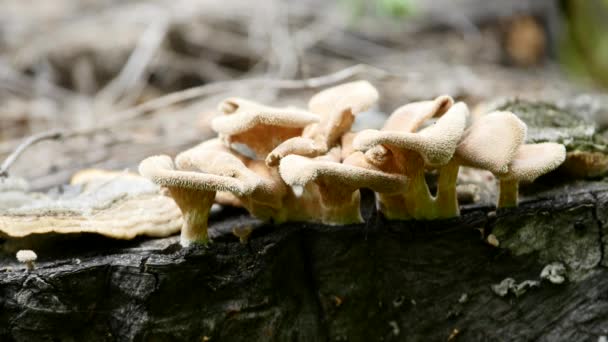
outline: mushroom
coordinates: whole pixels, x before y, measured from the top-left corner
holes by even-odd
[[[409,103],[400,107],[394,111],[386,121],[382,129],[382,130],[387,131],[416,132],[421,127],[424,122],[433,117],[438,117],[444,114],[454,103],[453,98],[447,95],[442,95],[430,101],[422,101]]]
[[[501,111],[496,111],[480,117],[464,133],[456,149],[453,159],[446,165],[440,169],[437,189],[437,197],[438,207],[444,217],[458,215],[459,211],[457,198],[456,183],[460,166],[462,165],[487,170],[497,175],[507,172],[509,164],[514,157],[519,147],[524,141],[526,133],[526,125],[511,112]]]
[[[207,229],[209,212],[214,200],[217,191],[228,191],[238,195],[244,195],[252,192],[255,188],[246,180],[239,179],[237,175],[215,175],[206,173],[176,170],[170,157],[163,155],[150,157],[142,161],[139,166],[140,174],[150,179],[155,183],[167,188],[183,214],[183,223],[180,241],[182,246],[186,247],[194,243],[206,244],[209,240]]]
[[[35,266],[34,263],[37,259],[37,254],[32,250],[20,250],[16,253],[16,257],[19,262],[24,263],[26,264],[27,270],[33,270]]]
[[[518,186],[520,182],[531,182],[540,176],[553,170],[563,163],[566,157],[566,151],[564,145],[553,143],[540,143],[538,144],[527,144],[521,145],[508,167],[508,172],[499,176],[500,182],[500,194],[498,203],[498,207],[512,207],[517,206],[518,200]]]
[[[281,159],[290,154],[295,154],[303,156],[314,157],[324,154],[339,143],[342,135],[349,131],[357,114],[368,109],[377,101],[379,96],[377,91],[368,81],[355,81],[326,89],[314,95],[310,100],[308,106],[310,111],[321,116],[320,122],[307,126],[300,137],[295,137],[287,140],[274,149],[266,158],[267,165],[272,166],[278,165]]]
[[[239,98],[229,98],[219,104],[219,110],[225,114],[212,120],[212,127],[214,131],[218,132],[222,141],[228,145],[235,143],[242,143],[251,149],[257,157],[262,159],[277,146],[287,139],[301,135],[305,126],[319,121],[319,116],[309,112],[293,108],[277,108],[265,106],[254,102]]]
[[[175,158],[178,169],[193,171],[200,171],[211,174],[222,176],[237,177],[247,182],[251,187],[251,191],[245,194],[235,194],[220,193],[216,200],[224,201],[228,203],[239,204],[245,208],[253,215],[263,220],[271,220],[277,223],[295,218],[306,219],[307,217],[295,215],[296,212],[303,213],[302,208],[291,210],[290,206],[295,199],[291,190],[283,181],[275,168],[268,168],[263,161],[251,160],[230,151],[218,151],[201,145],[181,153]]]
[[[437,168],[445,166],[450,162],[464,131],[468,114],[468,108],[464,103],[460,102],[452,106],[432,125],[417,132],[410,132],[379,130],[366,130],[359,132],[352,144],[356,150],[364,151],[367,163],[386,172],[404,174],[408,179],[408,186],[404,191],[403,198],[380,198],[384,213],[387,218],[407,219],[411,218],[420,219],[432,219],[444,216],[435,200],[431,195],[425,179],[425,168]],[[405,127],[420,127],[419,120],[410,121],[407,125],[401,120],[394,121],[404,123]],[[429,108],[442,108],[446,105],[442,105]],[[421,115],[417,117],[430,117],[429,113],[425,116]],[[441,109],[434,112],[441,113]]]
[[[368,188],[380,193],[391,193],[398,191],[405,186],[405,177],[384,172],[341,163],[332,160],[332,156],[318,157],[313,159],[296,155],[289,155],[282,159],[279,168],[279,172],[287,184],[294,186],[301,186],[309,191],[317,191],[320,198],[321,213],[318,219],[325,224],[346,224],[363,222],[359,207],[360,197],[359,188]]]

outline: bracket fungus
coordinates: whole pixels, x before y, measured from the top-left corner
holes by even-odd
[[[122,172],[91,171],[86,178],[82,175],[74,178],[77,184],[64,187],[64,193],[57,195],[50,195],[32,192],[21,193],[27,200],[0,209],[0,235],[9,238],[20,238],[34,234],[62,234],[93,233],[116,239],[132,239],[139,235],[158,237],[168,236],[179,231],[182,224],[182,220],[179,209],[171,199],[162,195],[159,187],[143,177]]]

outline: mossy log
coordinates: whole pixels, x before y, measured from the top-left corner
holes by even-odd
[[[595,340],[608,333],[608,273],[604,251],[608,243],[608,182],[583,182],[545,191],[523,199],[519,208],[495,212],[492,207],[471,206],[463,208],[461,219],[428,222],[386,221],[375,213],[369,196],[362,196],[366,224],[333,227],[300,223],[258,226],[245,245],[230,233],[231,227],[253,223],[242,213],[231,211],[212,218],[214,242],[206,247],[180,248],[176,237],[119,242],[89,235],[48,238],[34,246],[40,258],[34,270],[28,272],[14,261],[14,254],[2,253],[0,260],[0,341],[169,341],[314,341],[337,340],[360,341],[438,341],[455,340],[470,341],[509,340],[572,341]],[[566,281],[558,285],[538,278],[545,265],[556,261],[564,265]],[[496,285],[509,278],[522,285],[502,288]],[[489,233],[494,244],[499,243],[498,248],[486,242]],[[7,241],[4,249],[20,248]]]

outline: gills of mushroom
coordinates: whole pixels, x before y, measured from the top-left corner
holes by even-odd
[[[238,98],[229,98],[220,103],[219,108],[224,115],[215,118],[212,122],[212,129],[217,132],[224,141],[229,144],[236,143],[244,144],[254,152],[257,158],[263,158],[277,146],[289,138],[300,136],[305,126],[319,122],[319,116],[304,110],[292,108],[278,108],[265,106],[254,102]]]
[[[525,144],[520,146],[511,162],[508,166],[508,172],[500,176],[500,193],[498,207],[513,207],[518,205],[518,186],[520,182],[532,182],[537,178],[542,175],[552,171],[564,162],[566,155],[566,151],[564,145],[553,143],[540,143],[538,144]]]
[[[397,209],[391,210],[393,216],[385,213],[388,218],[401,219],[413,218],[418,219],[434,219],[445,216],[438,207],[438,203],[443,203],[443,199],[437,202],[430,193],[424,174],[425,168],[437,168],[445,166],[449,163],[462,136],[468,115],[468,108],[464,103],[459,102],[449,108],[446,113],[438,119],[434,125],[425,128],[415,133],[410,132],[367,130],[360,132],[354,140],[353,145],[356,150],[364,151],[369,162],[384,171],[388,169],[387,164],[392,165],[393,170],[389,171],[403,173],[408,179],[408,187],[405,192],[404,203],[404,209],[400,215]]]
[[[369,188],[377,192],[391,192],[404,187],[405,178],[401,176],[388,174],[383,172],[345,164],[317,157],[313,159],[296,155],[289,155],[282,159],[279,168],[280,174],[288,185],[307,187],[314,182],[320,196],[322,210],[320,219],[322,223],[333,225],[357,223],[363,222],[360,210],[360,195],[358,188]]]
[[[285,141],[269,154],[266,160],[269,166],[279,165],[280,159],[288,155],[293,154],[310,157],[314,157],[324,154],[337,145],[342,135],[349,131],[357,114],[370,108],[379,98],[378,91],[368,81],[355,81],[328,88],[314,95],[307,104],[310,112],[320,115],[320,122],[307,126],[300,137],[293,138]]]
[[[509,164],[514,157],[518,149],[525,139],[526,131],[526,126],[517,116],[510,112],[498,111],[483,116],[476,120],[465,132],[462,139],[459,143],[453,159],[440,170],[437,200],[441,202],[439,207],[445,209],[445,215],[458,210],[456,184],[459,168],[462,165],[487,170],[497,175],[507,172]]]
[[[207,231],[209,212],[214,200],[217,191],[226,191],[241,195],[249,194],[253,189],[241,181],[232,177],[215,175],[196,172],[176,170],[170,157],[163,155],[150,157],[142,161],[139,166],[139,173],[157,184],[166,187],[183,214],[183,226],[181,232],[180,244],[185,247],[194,244],[205,244],[209,242],[208,231]]]

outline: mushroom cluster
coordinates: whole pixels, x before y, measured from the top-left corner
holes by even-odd
[[[277,223],[288,221],[308,221],[334,225],[340,225],[364,222],[360,212],[360,188],[371,189],[376,195],[378,209],[387,219],[435,219],[459,216],[456,186],[460,165],[487,170],[497,176],[500,181],[499,207],[517,206],[519,182],[530,181],[554,169],[565,160],[565,147],[557,143],[525,144],[526,125],[511,112],[498,111],[484,115],[470,123],[468,106],[462,102],[455,103],[451,96],[440,96],[432,100],[410,103],[395,110],[379,130],[350,131],[356,115],[369,109],[378,101],[378,91],[367,81],[357,81],[329,88],[314,95],[308,103],[308,111],[291,107],[277,108],[238,98],[229,98],[219,104],[220,115],[211,122],[218,136],[181,153],[174,159],[164,155],[150,157],[141,162],[139,169],[141,174],[167,189],[181,210],[184,218],[181,234],[181,244],[208,243],[207,221],[212,203],[242,207],[260,219]],[[433,170],[439,175],[436,194],[431,194],[426,175]]]

